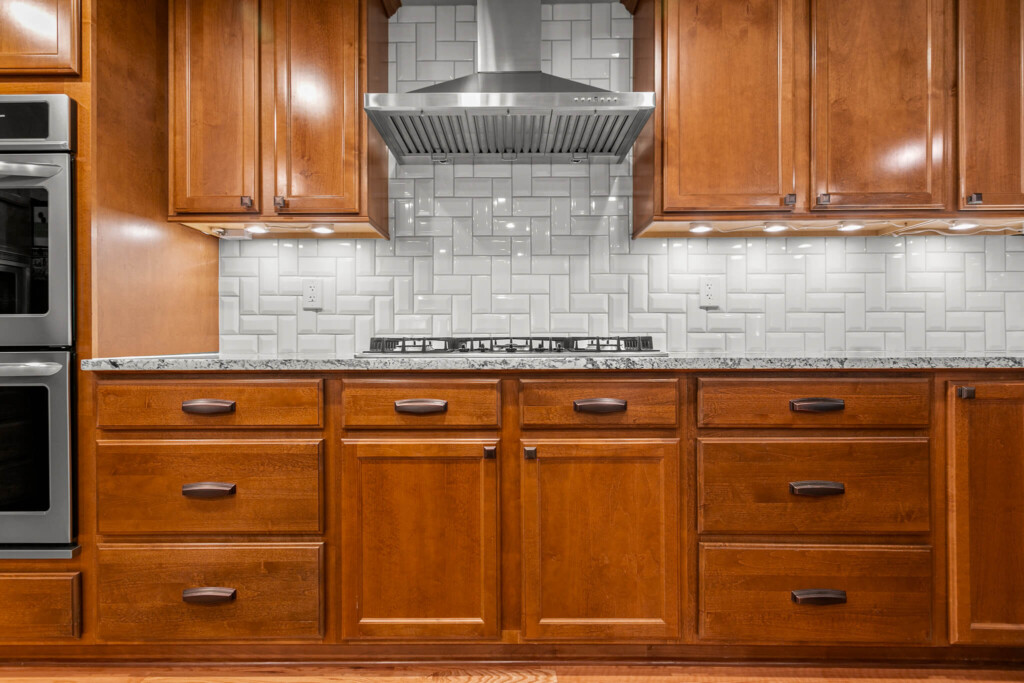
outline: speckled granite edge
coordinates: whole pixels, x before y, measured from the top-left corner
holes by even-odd
[[[1002,369],[1024,368],[1024,356],[991,355],[963,356],[926,355],[908,356],[781,357],[773,356],[721,356],[680,354],[660,357],[468,357],[284,358],[232,358],[213,355],[104,358],[82,360],[82,370],[99,371],[459,371],[538,370],[795,370],[886,369],[969,369],[981,368]]]

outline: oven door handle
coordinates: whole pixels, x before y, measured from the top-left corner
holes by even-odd
[[[0,160],[0,179],[9,178],[31,177],[32,178],[49,178],[57,175],[62,169],[61,165],[17,162],[12,162]]]
[[[0,363],[0,377],[43,377],[57,375],[64,367],[61,363],[43,362],[27,362],[25,363]]]

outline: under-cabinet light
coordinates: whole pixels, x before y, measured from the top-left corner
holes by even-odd
[[[857,231],[863,229],[864,225],[862,223],[840,222],[838,230],[844,232],[850,232]]]
[[[695,233],[704,233],[711,232],[713,228],[709,224],[705,223],[691,223],[690,232]]]
[[[977,223],[970,221],[955,221],[950,225],[950,229],[958,231],[969,230],[978,227]]]
[[[789,226],[785,224],[773,223],[765,225],[764,231],[770,233],[776,233],[788,230]]]
[[[261,225],[254,224],[252,225],[248,225],[245,227],[245,231],[254,234],[260,234],[268,232],[267,228]]]
[[[311,228],[312,232],[320,234],[332,234],[334,231],[332,227],[328,225],[316,225]]]

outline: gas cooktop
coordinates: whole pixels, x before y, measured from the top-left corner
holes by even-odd
[[[545,355],[565,354],[592,355],[636,355],[651,356],[668,355],[654,349],[652,336],[583,337],[566,336],[526,337],[505,336],[501,337],[375,337],[371,339],[370,349],[360,356],[454,354],[494,355],[499,354]]]

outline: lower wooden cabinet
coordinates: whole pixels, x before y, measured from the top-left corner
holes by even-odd
[[[678,517],[679,473],[679,441],[674,439],[538,440],[523,440],[522,491],[523,528],[522,571],[523,636],[527,639],[562,640],[672,640],[679,636],[679,546],[681,539]]]
[[[322,579],[323,547],[322,543],[254,544],[199,543],[195,544],[142,544],[100,545],[98,551],[98,637],[105,642],[312,640],[323,638],[324,618]]]
[[[36,572],[10,572],[0,574],[0,643],[44,642],[79,638],[81,632],[81,575],[77,572],[52,573]]]
[[[497,440],[354,440],[344,442],[343,489],[342,594],[345,638],[389,639],[493,639],[499,636],[499,622]]]

